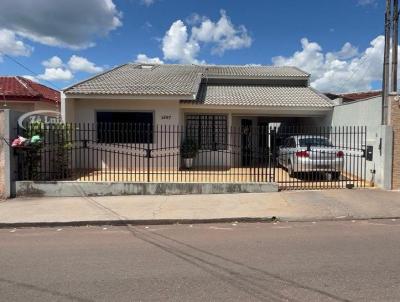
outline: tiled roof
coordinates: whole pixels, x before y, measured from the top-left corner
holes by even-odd
[[[306,107],[331,107],[332,105],[328,98],[320,94],[308,87],[309,74],[293,67],[249,66],[182,65],[155,65],[125,64],[114,69],[74,85],[64,90],[66,94],[74,95],[118,95],[179,96],[186,102],[209,105],[265,106]]]
[[[19,76],[10,76],[8,77],[0,77],[0,101],[4,96],[8,99],[19,100],[42,101],[47,101],[56,103],[60,101],[60,92],[48,87]]]
[[[197,91],[201,78],[199,69],[191,65],[156,65],[151,68],[142,68],[136,64],[126,64],[105,73],[99,75],[66,89],[65,92],[69,94],[76,94],[131,95],[194,95]]]
[[[204,73],[208,76],[213,77],[211,76],[225,77],[223,76],[234,77],[269,77],[267,78],[276,77],[280,78],[283,77],[307,77],[308,74],[294,67],[282,66],[283,67],[271,66],[204,66]]]
[[[259,85],[247,85],[243,86],[233,85],[206,85],[202,84],[198,97],[195,103],[199,104],[210,105],[241,106],[268,106],[291,107],[331,107],[333,106],[329,99],[308,87],[269,86]]]
[[[382,95],[382,91],[366,91],[362,92],[356,92],[341,94],[340,96],[345,99],[349,101],[354,101],[375,97]]]
[[[375,91],[367,91],[355,92],[339,94],[333,93],[325,93],[326,96],[333,100],[338,98],[342,98],[343,102],[351,102],[356,101],[363,100],[375,97],[380,96],[382,95],[382,91],[377,90]]]
[[[126,64],[82,82],[76,84],[64,90],[68,94],[98,94],[108,95],[112,94],[119,95],[191,95],[196,94],[199,88],[201,78],[211,77],[228,78],[278,78],[307,78],[308,74],[296,68],[292,67],[254,66],[225,66],[203,65],[174,65],[170,64],[160,65],[155,65],[149,68],[141,68],[141,64]]]

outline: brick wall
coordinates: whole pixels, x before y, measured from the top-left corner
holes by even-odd
[[[400,101],[395,101],[393,97],[391,97],[391,116],[390,121],[393,128],[394,133],[393,138],[393,149],[392,182],[392,189],[400,189]]]

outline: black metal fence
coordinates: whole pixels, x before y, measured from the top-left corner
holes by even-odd
[[[310,127],[274,125],[275,126],[256,126],[228,127],[223,123],[211,126],[180,126],[120,123],[82,124],[34,124],[25,129],[18,129],[19,134],[29,138],[37,134],[41,139],[40,143],[26,145],[15,149],[18,163],[17,175],[19,180],[53,181],[60,180],[130,182],[226,182],[230,183],[277,182],[282,189],[342,188],[351,185],[358,187],[367,186],[365,152],[367,131],[366,127]]]

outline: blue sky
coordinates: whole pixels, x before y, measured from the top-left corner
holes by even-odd
[[[64,1],[44,0],[2,0],[0,4],[0,51],[10,56],[35,71],[36,75],[32,75],[5,56],[0,56],[0,75],[30,75],[44,83],[50,82],[56,86],[62,88],[114,66],[128,62],[143,61],[170,63],[295,65],[312,74],[312,86],[325,91],[348,91],[378,88],[382,63],[384,0],[308,0],[304,1],[292,0],[283,1],[269,0],[258,1],[218,0],[77,0]]]

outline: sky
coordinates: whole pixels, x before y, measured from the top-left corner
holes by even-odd
[[[130,62],[157,63],[208,64],[241,65],[245,64],[264,65],[289,65],[296,66],[310,73],[312,86],[324,92],[343,92],[379,89],[382,69],[384,38],[384,0],[246,0],[21,0],[0,0],[0,75],[22,75],[49,86],[60,89],[116,66]]]

